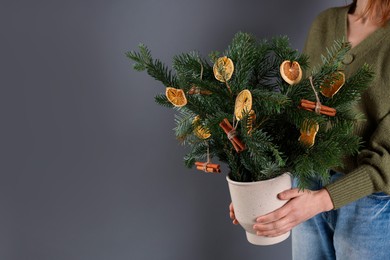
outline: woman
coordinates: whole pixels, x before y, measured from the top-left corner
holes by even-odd
[[[281,208],[267,215],[259,217],[254,227],[258,235],[267,236],[278,236],[294,228],[292,237],[293,245],[293,258],[299,260],[328,259],[379,260],[390,259],[390,195],[390,160],[390,22],[390,0],[354,0],[350,6],[327,9],[318,16],[311,27],[305,47],[305,53],[309,55],[311,64],[315,65],[321,62],[320,54],[328,47],[333,46],[334,40],[347,39],[353,46],[343,61],[346,77],[352,74],[365,63],[373,65],[376,73],[375,78],[368,90],[365,92],[357,109],[365,114],[366,120],[358,124],[356,131],[364,139],[364,147],[356,158],[349,158],[341,171],[347,174],[333,172],[331,184],[324,187],[314,180],[311,190],[300,191],[296,188],[282,192],[278,195],[281,200],[291,200]],[[231,204],[229,212],[234,224],[238,224]]]

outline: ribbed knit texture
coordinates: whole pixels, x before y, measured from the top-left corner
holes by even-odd
[[[362,100],[356,107],[357,112],[364,113],[366,120],[358,123],[356,127],[356,133],[363,137],[364,145],[357,157],[347,159],[342,172],[346,174],[344,178],[326,186],[336,209],[351,202],[375,192],[385,192],[390,194],[390,23],[379,29],[349,51],[344,62],[344,71],[347,78],[365,63],[372,65],[375,69],[375,78],[368,90],[363,95]],[[321,54],[326,54],[326,48],[333,46],[335,40],[347,39],[347,18],[349,7],[330,8],[321,13],[313,23],[308,36],[304,52],[309,55],[311,67],[321,64]]]
[[[328,185],[326,188],[329,193],[335,208],[338,208],[357,199],[364,197],[368,194],[371,194],[373,191],[372,182],[367,174],[368,170],[363,166],[358,168],[354,171],[349,173],[344,178],[340,179],[336,182]],[[345,195],[348,191],[348,196]]]

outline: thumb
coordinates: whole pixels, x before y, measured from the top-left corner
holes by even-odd
[[[278,198],[282,200],[289,200],[296,197],[303,195],[303,191],[299,191],[299,189],[297,188],[293,188],[295,189],[286,190],[278,194]]]

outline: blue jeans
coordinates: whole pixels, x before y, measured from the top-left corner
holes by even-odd
[[[347,205],[339,209],[319,214],[294,228],[292,233],[293,260],[360,260],[390,260],[390,196],[383,193],[375,193]],[[321,183],[313,181],[313,186],[309,189],[316,190],[322,188]],[[342,173],[337,173],[332,176],[332,182],[341,177]]]

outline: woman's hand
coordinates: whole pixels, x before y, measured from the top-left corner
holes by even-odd
[[[301,223],[322,212],[332,210],[334,206],[326,189],[322,189],[317,191],[305,190],[300,190],[296,188],[295,189],[287,190],[278,194],[278,198],[282,200],[290,200],[282,207],[266,215],[258,217],[253,228],[257,231],[257,235],[273,237],[281,235],[291,230],[292,228]],[[231,212],[230,217],[234,216],[234,211],[232,212],[233,207],[230,204]]]
[[[239,223],[235,217],[233,205],[234,204],[230,203],[229,208],[230,213],[230,217],[233,221],[232,222],[233,224],[238,225]]]

